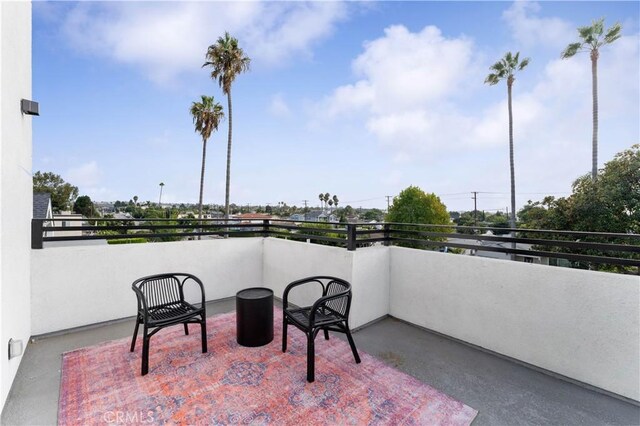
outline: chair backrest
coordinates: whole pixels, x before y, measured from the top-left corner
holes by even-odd
[[[343,297],[336,298],[328,301],[325,306],[341,316],[348,317],[352,295],[351,292],[351,285],[346,281],[339,279],[333,278],[325,285],[324,296],[331,296],[344,293]]]
[[[132,287],[137,288],[145,298],[147,310],[148,309],[171,305],[183,301],[184,297],[182,285],[182,281],[174,274],[160,274],[139,279],[134,282]]]

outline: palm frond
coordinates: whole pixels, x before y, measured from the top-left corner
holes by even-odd
[[[590,44],[593,37],[593,28],[591,25],[587,26],[578,27],[577,32],[578,30],[579,37],[583,39],[585,43],[589,43]]]
[[[519,65],[518,68],[519,71],[523,70],[531,61],[532,60],[528,57],[522,60]]]
[[[604,30],[604,18],[600,18],[599,20],[594,20],[592,23],[593,33],[594,37],[598,38],[603,34]]]
[[[497,74],[489,74],[486,78],[484,82],[486,84],[492,85],[496,85],[501,79]]]
[[[582,43],[576,42],[577,43],[573,43],[569,44],[561,54],[561,59],[565,59],[569,58],[573,56],[581,49],[582,45]]]
[[[622,27],[620,23],[615,23],[613,26],[608,29],[606,35],[605,33],[604,42],[606,44],[610,44],[621,37],[621,31]]]

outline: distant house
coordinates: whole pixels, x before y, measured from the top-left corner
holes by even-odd
[[[231,218],[240,220],[240,223],[262,224],[264,220],[278,219],[278,217],[269,214],[257,213],[245,213],[231,216]]]
[[[33,194],[33,219],[52,219],[53,215],[51,199],[51,194],[44,192],[37,192]],[[53,231],[44,232],[44,236],[53,236]],[[51,225],[51,221],[43,221],[43,225],[47,226]]]
[[[311,219],[306,218],[305,214],[299,213],[295,213],[297,214],[293,214],[288,218],[291,220],[298,221],[302,221],[309,220]]]
[[[306,216],[308,221],[323,222],[336,222],[339,220],[335,214],[330,213],[320,210],[314,210],[307,213]]]
[[[53,226],[60,227],[64,227],[81,226],[86,224],[86,221],[74,220],[70,219],[82,219],[85,217],[81,214],[78,214],[67,211],[63,211],[58,214],[53,214]],[[82,236],[84,231],[78,230],[74,230],[72,231],[62,231],[60,236]]]
[[[482,240],[460,239],[453,238],[447,240],[450,242],[477,246],[477,248],[469,249],[465,249],[464,254],[475,256],[504,260],[511,260],[511,254],[502,252],[483,250],[483,248],[493,248],[512,249],[512,242],[490,241]],[[526,254],[515,254],[515,260],[522,262],[549,265],[549,257],[544,257]],[[516,250],[532,250],[532,244],[516,243]],[[487,231],[486,235],[490,236],[494,234],[490,231]],[[504,237],[509,237],[509,235],[504,235]]]

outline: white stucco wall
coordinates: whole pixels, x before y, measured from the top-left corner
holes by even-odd
[[[136,315],[136,299],[131,287],[132,281],[143,276],[165,272],[187,272],[197,276],[204,282],[207,301],[233,296],[242,288],[260,285],[262,281],[262,238],[257,238],[231,239],[120,245],[62,247],[34,250],[32,256],[32,335],[36,335]]]
[[[615,393],[639,401],[640,349],[640,277],[568,269],[394,247],[377,246],[350,252],[345,249],[273,238],[254,238],[131,245],[58,247],[32,251],[32,335],[130,316],[135,312],[135,298],[129,284],[139,276],[168,271],[186,271],[203,278],[209,300],[232,296],[241,289],[253,286],[269,286],[277,297],[282,297],[285,286],[292,281],[311,275],[334,275],[352,282],[354,295],[350,322],[353,329],[387,314]],[[319,294],[296,293],[293,303],[310,304]]]
[[[0,2],[0,408],[3,407],[22,357],[8,360],[7,345],[9,338],[21,339],[26,347],[30,334],[30,221],[32,213],[31,142],[31,117],[22,115],[19,102],[22,98],[31,99],[31,2]]]
[[[393,247],[390,252],[391,288],[390,315],[537,366],[636,400],[640,399],[640,277],[578,270],[422,251]]]
[[[390,271],[389,248],[382,246],[375,247],[363,248],[353,252],[352,287],[353,285],[352,316],[351,326],[355,328],[389,314]]]

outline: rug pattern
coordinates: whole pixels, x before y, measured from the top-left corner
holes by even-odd
[[[348,344],[335,337],[326,342],[321,333],[316,340],[316,382],[306,383],[306,341],[303,333],[290,325],[288,351],[283,354],[280,349],[282,312],[277,308],[274,313],[274,341],[262,347],[248,348],[237,345],[235,331],[235,313],[224,314],[209,318],[207,324],[209,353],[201,354],[199,325],[190,325],[190,336],[185,336],[181,326],[164,329],[151,339],[149,375],[140,376],[141,344],[139,339],[134,353],[129,352],[130,339],[122,339],[65,353],[62,362],[62,375],[58,419],[60,425],[122,424],[265,425],[269,424],[340,425],[469,425],[477,415],[477,411],[361,351],[362,364],[356,364]]]

